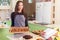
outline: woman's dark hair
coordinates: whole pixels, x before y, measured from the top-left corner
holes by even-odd
[[[20,2],[24,3],[21,1],[17,1],[15,8],[15,13],[18,12],[19,9],[18,8]],[[24,11],[24,8],[23,6],[22,13],[27,19],[27,15]]]
[[[23,3],[22,1],[17,1],[15,8],[15,12],[18,12],[19,9],[18,8],[20,2]],[[24,11],[23,10],[25,9],[22,9],[22,14]]]

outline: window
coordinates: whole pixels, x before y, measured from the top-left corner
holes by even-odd
[[[10,5],[10,0],[0,0],[0,6],[3,5],[1,6],[6,6]]]
[[[5,9],[9,8],[10,4],[10,1],[12,0],[0,0],[0,9]]]
[[[36,2],[43,2],[43,0],[36,0]]]
[[[28,3],[32,3],[33,0],[28,0]]]

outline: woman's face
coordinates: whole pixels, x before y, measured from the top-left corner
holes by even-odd
[[[24,3],[20,2],[18,8],[20,10],[24,9],[23,8],[23,4]]]

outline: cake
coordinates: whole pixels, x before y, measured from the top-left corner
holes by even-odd
[[[25,39],[29,39],[34,38],[30,35],[24,35],[23,38]]]

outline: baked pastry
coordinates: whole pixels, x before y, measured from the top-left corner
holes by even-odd
[[[9,31],[13,33],[18,33],[21,32],[19,33],[24,32],[28,32],[29,30],[29,28],[27,27],[11,27]]]
[[[39,39],[35,39],[38,40],[44,40],[40,38],[37,38]]]
[[[42,30],[39,30],[31,32],[37,35],[41,35],[41,33],[45,31]]]

